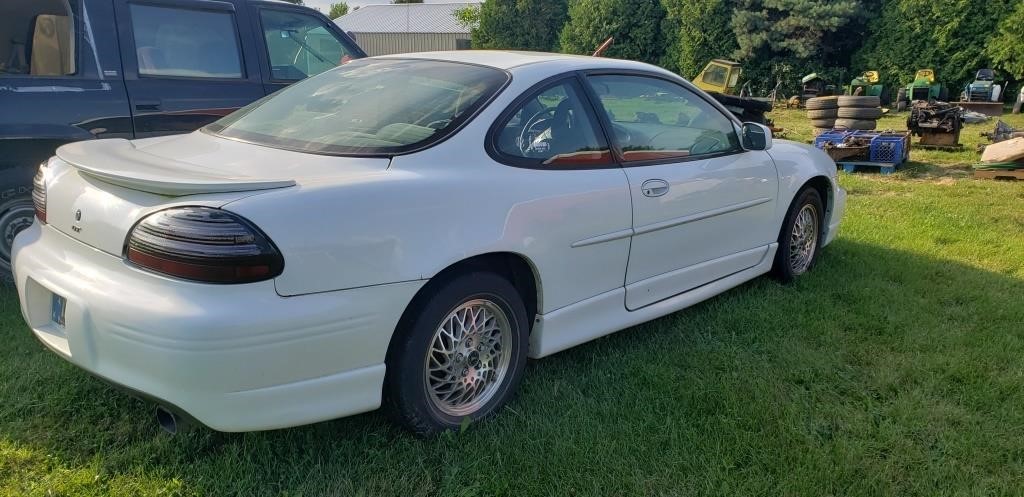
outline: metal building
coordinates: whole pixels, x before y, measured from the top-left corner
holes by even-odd
[[[352,36],[366,53],[371,56],[399,53],[445,50],[470,49],[470,29],[459,22],[455,15],[458,10],[480,4],[473,3],[421,3],[370,5],[357,9],[335,20],[338,25]]]

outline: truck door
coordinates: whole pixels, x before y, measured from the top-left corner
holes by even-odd
[[[321,14],[307,8],[291,6],[287,4],[259,3],[253,7],[252,22],[254,31],[260,39],[258,44],[265,91],[269,94],[297,81],[333,68],[348,60],[365,57],[365,53],[336,25]]]
[[[125,83],[129,96],[136,138],[141,138],[193,131],[259,98],[264,94],[251,32],[244,28],[249,25],[248,9],[236,7],[234,2],[210,0],[118,0],[116,8],[124,69]]]

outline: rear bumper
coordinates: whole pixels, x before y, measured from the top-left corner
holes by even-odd
[[[14,247],[13,265],[23,316],[35,335],[57,354],[97,376],[178,408],[199,422],[219,431],[252,431],[296,426],[371,410],[380,406],[386,348],[402,311],[424,282],[408,282],[294,297],[280,297],[275,291],[273,281],[242,285],[206,285],[161,277],[126,265],[120,258],[92,249],[47,226],[36,223],[17,237]],[[64,328],[51,320],[52,294],[67,298]]]

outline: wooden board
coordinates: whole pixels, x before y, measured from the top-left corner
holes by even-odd
[[[974,170],[974,177],[980,179],[1007,179],[1024,180],[1024,169],[1006,170],[994,170]]]

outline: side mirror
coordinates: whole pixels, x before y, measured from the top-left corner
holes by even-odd
[[[741,137],[742,145],[745,150],[769,150],[772,146],[772,136],[770,128],[760,124],[751,122],[747,122],[742,124],[741,133]]]

